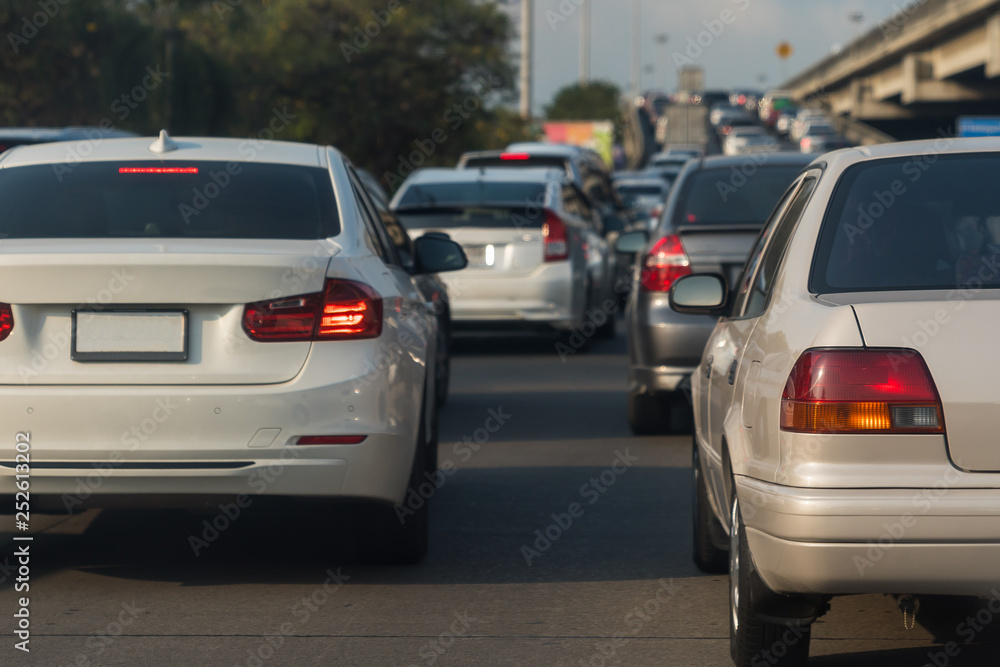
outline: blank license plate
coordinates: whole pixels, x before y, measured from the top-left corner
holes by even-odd
[[[187,311],[73,311],[73,340],[72,359],[78,361],[183,361],[187,359]]]

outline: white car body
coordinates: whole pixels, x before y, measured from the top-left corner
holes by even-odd
[[[302,144],[177,137],[175,150],[156,153],[147,138],[106,140],[93,146],[84,161],[66,165],[68,150],[64,143],[12,149],[0,158],[0,181],[36,164],[74,171],[96,162],[167,167],[195,163],[239,170],[254,164],[310,166],[330,175],[341,229],[334,237],[309,240],[208,238],[8,238],[0,240],[0,305],[12,305],[13,328],[0,344],[0,421],[10,433],[30,433],[32,499],[46,497],[59,512],[101,499],[97,506],[136,505],[211,507],[210,499],[241,494],[297,498],[369,500],[384,504],[403,503],[414,462],[434,420],[433,385],[435,322],[406,271],[384,260],[364,221],[363,203],[354,195],[349,162],[334,148]],[[245,304],[322,291],[330,279],[362,282],[380,295],[384,309],[380,335],[369,339],[258,343],[244,330]],[[134,311],[166,309],[187,314],[187,360],[172,361],[81,361],[72,359],[85,336],[74,342],[74,310],[96,310],[96,318],[120,309]],[[0,493],[13,494],[16,490],[12,448],[0,470]],[[357,444],[296,444],[304,436],[348,436],[365,435]]]
[[[947,139],[841,150],[819,158],[799,177],[776,209],[746,264],[731,311],[717,323],[692,382],[696,427],[695,478],[711,511],[695,527],[703,548],[696,562],[718,572],[725,531],[730,534],[730,563],[733,618],[741,604],[781,631],[786,620],[808,624],[825,610],[825,600],[831,595],[877,593],[990,596],[1000,578],[1000,450],[997,446],[1000,358],[995,353],[995,333],[1000,324],[1000,267],[975,260],[979,286],[868,289],[859,277],[859,288],[816,286],[814,262],[828,261],[824,243],[844,243],[842,254],[868,252],[866,263],[838,269],[848,282],[878,264],[875,253],[884,252],[887,230],[898,229],[899,258],[928,257],[926,266],[901,263],[885,275],[913,275],[916,286],[929,272],[957,282],[966,252],[986,252],[982,232],[974,233],[976,218],[1000,243],[1000,218],[991,219],[997,198],[959,170],[962,161],[985,157],[1000,161],[1000,141],[993,139]],[[904,363],[888,357],[898,347],[900,359],[922,359],[939,403],[920,408],[892,404],[896,376],[863,385],[882,393],[891,422],[857,418],[862,430],[878,423],[892,424],[880,431],[795,430],[794,396],[801,390],[862,383],[832,366],[807,384],[794,382],[793,368],[804,359],[864,351],[863,372]],[[848,199],[841,209],[829,203],[836,196],[851,197],[848,175],[873,173],[884,169],[893,200],[867,181],[858,189],[871,199]],[[933,430],[896,420],[919,410]],[[749,570],[767,588],[740,589]],[[839,240],[842,228],[849,234],[857,216],[859,239]],[[837,225],[824,219],[828,208],[845,212]],[[859,398],[842,410],[877,410]],[[749,665],[752,654],[733,650],[736,663]],[[808,404],[819,412],[825,399]]]

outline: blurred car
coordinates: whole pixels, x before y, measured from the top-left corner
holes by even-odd
[[[839,133],[831,125],[816,123],[811,123],[806,126],[804,133],[799,142],[800,150],[804,153],[821,153],[843,148],[851,147],[855,144]]]
[[[732,117],[728,117],[723,120],[722,124],[716,127],[717,133],[720,141],[724,141],[724,139],[735,131],[764,132],[764,128],[756,121],[751,117],[747,115]]]
[[[798,109],[794,107],[788,107],[779,112],[778,113],[775,125],[775,131],[781,136],[786,137],[790,134],[793,123],[798,112]]]
[[[574,145],[533,142],[514,143],[503,150],[467,152],[461,156],[456,166],[460,169],[487,167],[524,168],[561,168],[589,198],[600,214],[600,228],[602,232],[620,231],[625,226],[624,207],[613,188],[610,171],[598,154],[592,150]]]
[[[817,123],[828,125],[829,121],[826,114],[813,109],[801,109],[791,124],[789,134],[789,138],[797,144],[805,133],[806,129],[810,124]]]
[[[710,317],[682,315],[671,310],[665,298],[675,280],[693,272],[716,271],[734,282],[759,230],[786,188],[812,158],[798,153],[766,153],[752,157],[708,157],[688,163],[670,192],[659,227],[652,233],[637,231],[621,235],[615,249],[620,252],[640,252],[626,313],[629,366],[628,423],[635,434],[664,432],[690,419],[690,405],[684,392],[716,320]]]
[[[426,305],[437,319],[437,347],[435,357],[435,386],[436,404],[443,407],[447,401],[450,381],[451,320],[450,304],[445,283],[436,273],[417,273],[416,268],[416,255],[413,241],[390,208],[388,194],[374,176],[364,169],[356,169],[359,179],[365,187],[383,223],[403,267],[413,274],[413,280]]]
[[[687,317],[719,317],[692,380],[696,425],[693,468],[695,561],[702,570],[729,574],[730,647],[736,666],[753,667],[767,654],[771,665],[807,665],[812,623],[829,609],[831,595],[892,594],[912,622],[923,594],[996,598],[1000,567],[997,520],[1000,515],[1000,448],[996,447],[999,358],[993,351],[1000,318],[1000,223],[997,191],[982,187],[982,175],[1000,168],[1000,140],[989,138],[897,143],[829,153],[795,180],[764,227],[733,290],[722,276],[698,275],[677,281],[669,299]],[[942,626],[963,628],[965,610],[986,605],[972,599],[955,620],[942,619]],[[942,649],[931,662],[945,665],[955,653]],[[933,168],[921,172],[917,166],[928,155],[936,156]],[[781,655],[773,649],[780,637],[788,637]]]
[[[714,127],[720,125],[724,119],[729,118],[746,116],[747,114],[744,108],[740,105],[734,105],[727,101],[718,103],[712,107],[709,116],[709,123]]]
[[[727,137],[723,144],[723,155],[743,155],[751,153],[764,152],[774,152],[778,151],[780,147],[777,140],[773,136],[763,133],[744,133],[740,134],[733,134]]]
[[[444,278],[449,292],[453,323],[456,329],[503,330],[514,329],[567,335],[582,328],[614,296],[615,255],[599,232],[600,216],[583,191],[559,169],[484,169],[425,169],[416,171],[401,185],[392,201],[392,208],[403,225],[415,236],[442,231],[461,244],[470,261],[467,269]],[[598,337],[614,336],[614,317],[605,317],[597,328]]]
[[[670,186],[657,176],[646,175],[642,177],[634,177],[626,179],[616,179],[615,187],[627,208],[638,214],[638,218],[647,230],[656,226],[662,211]]]
[[[32,128],[8,127],[0,128],[0,153],[16,146],[44,143],[72,141],[82,141],[94,144],[98,143],[105,139],[136,137],[136,133],[112,128],[77,126],[61,128]]]
[[[164,130],[158,137],[95,142],[87,156],[67,165],[64,144],[13,147],[0,157],[0,195],[5,205],[0,224],[0,299],[0,422],[18,428],[32,412],[46,421],[35,424],[31,454],[46,462],[31,469],[31,509],[63,512],[85,507],[184,507],[215,511],[220,500],[254,492],[254,504],[300,507],[349,500],[357,546],[366,559],[409,564],[422,559],[429,543],[426,502],[401,522],[395,508],[432,472],[433,450],[435,318],[429,313],[348,159],[331,147],[261,140],[261,150],[248,157],[243,140],[198,137],[170,138]],[[415,241],[414,274],[456,270],[466,265],[459,246],[443,238]],[[79,480],[101,467],[102,484],[81,496]],[[0,494],[15,495],[13,465],[0,473]]]
[[[647,167],[642,173],[647,176],[653,176],[660,179],[669,186],[672,186],[683,169],[683,164],[672,163],[674,164]]]
[[[648,162],[648,168],[675,167],[683,167],[685,163],[694,157],[690,152],[660,152],[651,156]]]

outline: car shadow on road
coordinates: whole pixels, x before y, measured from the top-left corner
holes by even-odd
[[[672,468],[631,468],[620,465],[618,474],[610,467],[464,469],[447,478],[432,494],[431,550],[420,566],[370,566],[356,559],[349,513],[341,509],[323,513],[255,512],[253,506],[231,521],[220,512],[205,515],[174,511],[103,510],[80,535],[38,535],[34,544],[33,572],[39,577],[50,571],[77,569],[115,578],[173,582],[191,586],[213,586],[246,583],[312,583],[328,568],[340,567],[352,577],[348,585],[382,584],[407,585],[608,581],[695,576],[687,530],[670,528],[664,512],[689,513],[687,470]]]

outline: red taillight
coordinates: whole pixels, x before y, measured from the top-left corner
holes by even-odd
[[[377,338],[381,333],[383,314],[382,299],[372,288],[362,283],[347,280],[327,279],[324,292],[248,304],[245,308],[243,323],[244,329],[251,339],[262,342],[279,341],[314,341]]]
[[[692,273],[689,260],[679,237],[675,235],[668,235],[658,240],[644,258],[640,271],[640,288],[646,291],[661,292],[668,292],[675,280]]]
[[[119,167],[119,174],[199,174],[198,167]]]
[[[359,444],[365,441],[367,437],[366,435],[322,435],[320,436],[299,436],[296,442],[297,445],[342,445]]]
[[[810,148],[812,144],[812,139],[807,137],[801,140],[800,144],[801,148],[806,149]]]
[[[566,260],[569,256],[569,244],[566,226],[563,220],[551,211],[546,211],[542,231],[544,243],[544,261],[549,262]]]
[[[530,155],[527,153],[500,153],[500,160],[526,160],[530,159]]]
[[[0,303],[0,341],[5,340],[11,332],[14,326],[14,320],[12,311],[12,307],[8,304]]]
[[[802,354],[791,371],[782,396],[780,425],[782,430],[811,433],[944,433],[943,412],[937,391],[924,360],[914,349],[847,349],[809,350]]]

